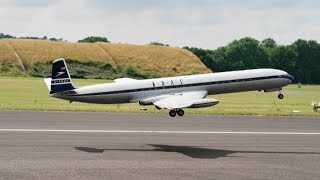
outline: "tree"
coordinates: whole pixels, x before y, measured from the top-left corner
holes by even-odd
[[[297,54],[297,60],[295,68],[297,73],[296,78],[299,82],[310,83],[320,83],[319,73],[320,71],[320,44],[319,44],[315,41],[308,41],[299,39],[291,45]]]
[[[272,53],[270,58],[271,60],[271,64],[272,68],[280,69],[288,72],[288,73],[293,75],[296,76],[295,68],[297,59],[297,54],[292,47],[293,46],[280,46],[276,48],[275,49]]]
[[[276,40],[274,40],[271,38],[266,38],[268,39],[264,39],[261,43],[261,45],[267,48],[273,48],[277,47],[277,45],[275,41]]]
[[[57,41],[59,40],[55,38],[51,38],[48,40],[53,41]]]
[[[32,37],[26,36],[28,37],[20,37],[18,38],[25,39],[30,39],[37,40],[42,38],[36,37],[30,36]]]
[[[264,49],[259,45],[259,41],[256,40],[252,38],[247,37],[239,40],[236,40],[229,44],[226,48],[225,54],[225,58],[226,64],[228,64],[229,69],[225,69],[228,70],[236,70],[247,69],[260,68],[269,67],[268,55]]]
[[[94,42],[105,42],[109,43],[110,41],[105,37],[91,36],[89,37],[87,37],[83,39],[78,41],[79,42],[96,43]]]
[[[182,48],[190,51],[198,57],[209,69],[213,70],[216,64],[215,64],[214,60],[213,51],[209,50],[205,50],[200,48],[190,47],[186,46]]]
[[[170,46],[168,44],[164,44],[159,42],[153,41],[154,42],[150,42],[148,45],[162,46]]]
[[[15,37],[8,34],[0,33],[0,39],[9,38],[15,38]]]

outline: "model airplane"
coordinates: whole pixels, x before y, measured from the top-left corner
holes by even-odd
[[[81,102],[103,104],[112,104],[138,102],[141,105],[153,105],[158,109],[168,109],[171,117],[184,115],[183,108],[197,108],[213,106],[220,102],[215,99],[206,99],[206,96],[215,94],[262,90],[266,92],[279,91],[278,98],[283,99],[283,94],[281,94],[282,87],[292,83],[294,78],[286,72],[274,69],[260,69],[214,73],[204,74],[161,78],[153,79],[139,80],[128,78],[123,78],[117,79],[112,83],[92,85],[77,88],[73,85],[66,63],[64,59],[58,59],[53,62],[52,69],[52,77],[44,79],[49,89],[51,97],[67,100],[71,102],[76,101]]]

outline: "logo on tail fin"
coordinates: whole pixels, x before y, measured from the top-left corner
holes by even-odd
[[[65,73],[66,72],[60,71],[62,72],[57,72],[57,75],[54,77],[57,77]]]

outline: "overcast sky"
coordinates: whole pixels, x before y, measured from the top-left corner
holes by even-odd
[[[76,41],[90,35],[103,36],[107,37],[113,42],[118,42],[136,44],[146,44],[152,41],[157,41],[175,46],[192,46],[211,49],[225,45],[233,40],[248,36],[261,40],[268,37],[272,37],[280,44],[289,44],[299,38],[310,39],[320,41],[320,0],[198,0],[81,0],[0,0],[0,32],[11,34],[17,36],[44,36],[62,38],[69,41]]]

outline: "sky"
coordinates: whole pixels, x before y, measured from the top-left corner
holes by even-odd
[[[68,41],[75,42],[88,36],[103,36],[116,43],[147,44],[154,41],[181,47],[186,46],[213,49],[226,45],[234,40],[249,36],[261,40],[270,37],[276,40],[277,44],[290,44],[299,38],[320,41],[320,0],[209,0],[86,0],[0,0],[0,32],[17,36],[44,36],[62,38]]]

